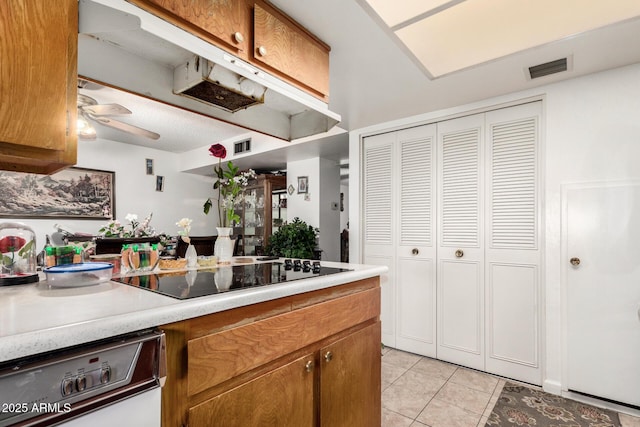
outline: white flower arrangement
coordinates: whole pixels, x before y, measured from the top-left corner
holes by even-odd
[[[190,243],[189,232],[190,232],[192,220],[188,218],[184,217],[177,222],[175,224],[183,229],[177,232],[182,238],[183,241],[188,244]]]
[[[138,221],[138,216],[135,214],[128,213],[125,218],[129,223],[131,229],[128,229],[116,219],[110,221],[105,225],[99,229],[99,235],[106,237],[117,237],[121,238],[142,237],[156,236],[155,229],[149,225],[152,218],[152,212],[140,223]]]

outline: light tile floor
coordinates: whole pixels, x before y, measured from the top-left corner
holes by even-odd
[[[382,360],[382,427],[484,427],[506,381],[499,377],[429,358],[389,348],[384,348]],[[619,414],[623,427],[640,427],[640,419],[624,414]]]

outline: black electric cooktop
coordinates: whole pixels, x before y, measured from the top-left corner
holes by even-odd
[[[288,282],[308,278],[333,274],[348,271],[348,269],[321,266],[319,262],[292,260],[285,260],[285,263],[279,262],[272,262],[252,264],[238,264],[230,266],[205,269],[170,272],[155,272],[144,275],[119,277],[112,280],[179,299],[187,299],[244,289]]]

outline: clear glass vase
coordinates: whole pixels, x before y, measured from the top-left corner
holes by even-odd
[[[227,264],[231,263],[231,259],[233,255],[233,249],[234,243],[230,237],[233,228],[227,227],[217,227],[218,236],[215,242],[214,249],[214,254],[217,258],[219,264]]]
[[[187,268],[195,268],[198,266],[197,261],[197,253],[195,248],[193,244],[189,244],[186,251],[185,256],[186,261],[187,259]]]

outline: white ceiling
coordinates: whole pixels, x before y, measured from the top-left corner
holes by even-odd
[[[274,4],[331,46],[330,109],[343,117],[339,126],[347,130],[464,104],[569,78],[640,62],[640,19],[636,18],[570,36],[511,54],[500,54],[498,58],[434,79],[429,78],[423,68],[378,15],[374,14],[365,0],[271,0]],[[154,141],[128,137],[121,132],[97,126],[99,137],[179,152],[203,146],[238,135],[246,134],[246,130],[128,94],[122,94],[110,88],[84,92],[102,102],[118,102],[130,109],[134,115],[122,120],[162,134],[160,140]],[[323,149],[321,141],[306,142],[270,153],[242,157],[243,166],[267,168],[267,163],[273,163],[273,169],[281,169],[288,159],[293,160],[320,155],[345,160],[348,156],[347,134],[331,137]],[[557,59],[570,56],[573,67],[568,71],[534,80],[527,79],[526,68]],[[545,32],[546,16],[539,16],[537,25],[531,26],[531,31]],[[597,2],[580,2],[580,14]],[[427,1],[403,0],[420,8]],[[465,34],[466,26],[455,25],[456,32]],[[518,27],[517,23],[508,21],[504,27]],[[406,12],[411,16],[421,13],[419,9]],[[552,9],[547,17],[550,21],[555,16]],[[396,0],[393,4],[397,6],[404,1]],[[430,0],[437,5],[443,0]]]
[[[640,3],[636,0],[618,0],[611,2],[594,1],[586,3],[582,0],[463,0],[432,0],[428,1],[406,0],[400,2],[393,0],[363,0],[363,6],[370,5],[375,15],[384,21],[388,30],[404,44],[419,65],[423,66],[428,76],[436,78],[513,54],[587,32],[602,27],[638,17],[640,13]]]

